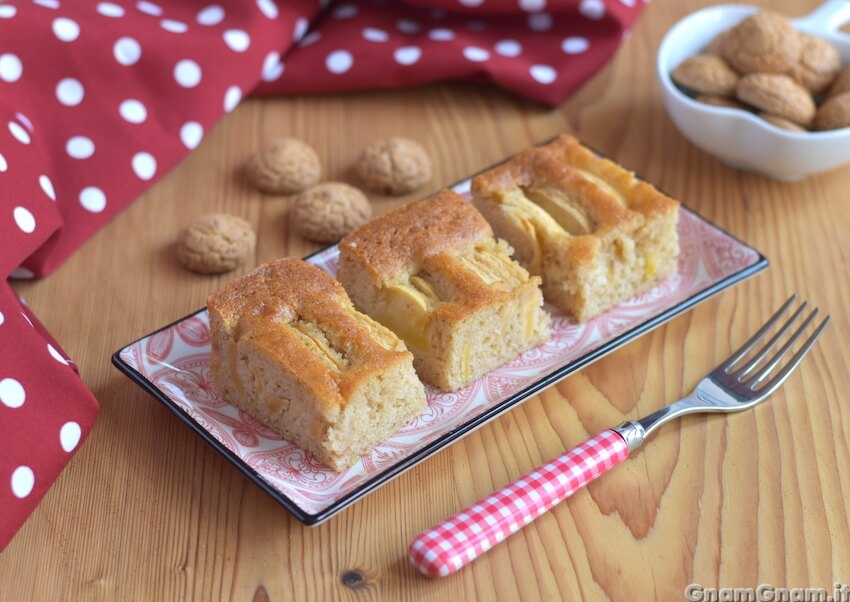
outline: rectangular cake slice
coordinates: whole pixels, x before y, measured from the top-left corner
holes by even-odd
[[[426,410],[424,388],[414,372],[411,354],[394,333],[355,309],[342,286],[322,269],[295,258],[284,258],[264,265],[226,285],[207,298],[212,340],[212,379],[215,386],[232,405],[248,413],[291,442],[298,445],[338,472],[344,469],[395,433],[403,424]]]
[[[533,274],[542,276],[544,298],[582,323],[650,287],[658,280],[675,273],[679,249],[677,227],[679,204],[615,163],[598,156],[570,136],[564,135],[547,145],[522,151],[509,161],[474,178],[472,185],[474,203],[492,226],[496,235],[508,241],[516,250],[516,259]]]
[[[469,201],[445,189],[430,198],[401,207],[364,225],[340,242],[339,278],[358,308],[387,326],[406,342],[414,357],[414,365],[422,381],[445,390],[456,390],[547,339],[550,331],[548,314],[543,310],[540,281],[511,259],[512,250],[505,242],[496,240],[489,225]]]

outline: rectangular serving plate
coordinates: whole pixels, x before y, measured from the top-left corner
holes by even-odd
[[[531,350],[461,390],[449,394],[427,386],[428,409],[344,473],[334,473],[295,445],[279,438],[274,432],[223,400],[211,384],[209,373],[210,337],[206,309],[201,309],[126,346],[113,354],[113,364],[162,403],[230,462],[304,524],[317,525],[420,462],[547,387],[733,285],[768,267],[765,256],[690,210],[682,206],[679,227],[681,253],[677,274],[594,320],[580,326],[547,305],[553,317],[553,335],[544,345]],[[332,245],[304,258],[335,276],[338,257],[337,245]],[[451,188],[468,197],[470,178]]]

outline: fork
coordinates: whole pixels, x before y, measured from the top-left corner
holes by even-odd
[[[663,425],[686,414],[742,411],[758,405],[781,385],[809,352],[830,321],[828,315],[783,366],[783,360],[818,315],[816,307],[768,360],[768,355],[777,347],[806,309],[809,303],[803,302],[783,325],[749,358],[750,353],[761,343],[794,303],[797,295],[792,295],[776,313],[739,349],[701,380],[690,395],[643,418],[624,422],[615,428],[604,431],[486,498],[479,501],[417,536],[408,549],[409,560],[415,568],[428,577],[444,577],[458,570],[624,460],[642,445],[649,436]]]

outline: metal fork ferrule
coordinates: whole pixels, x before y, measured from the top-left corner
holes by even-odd
[[[633,421],[626,421],[612,429],[622,436],[626,443],[630,453],[642,446],[646,437],[646,432],[644,428],[640,423]]]

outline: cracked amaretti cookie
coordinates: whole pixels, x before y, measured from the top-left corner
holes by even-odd
[[[424,389],[414,372],[411,353],[391,331],[355,309],[341,285],[321,269],[295,258],[285,258],[264,265],[226,285],[207,298],[212,340],[212,379],[215,386],[231,404],[249,414],[335,470],[343,470],[395,433],[402,425],[426,409]]]
[[[598,156],[570,136],[564,135],[548,145],[524,150],[507,162],[476,177],[472,184],[474,204],[491,224],[496,235],[508,241],[516,249],[516,258],[530,273],[542,276],[544,298],[583,323],[651,286],[654,282],[675,273],[679,249],[677,227],[679,204],[615,163]]]
[[[511,259],[511,248],[503,241],[496,241],[489,225],[469,201],[450,191],[444,190],[427,199],[401,207],[362,226],[341,241],[339,278],[358,308],[387,326],[402,338],[414,355],[414,365],[422,381],[446,390],[456,390],[547,339],[550,331],[548,314],[542,309],[540,281]]]

